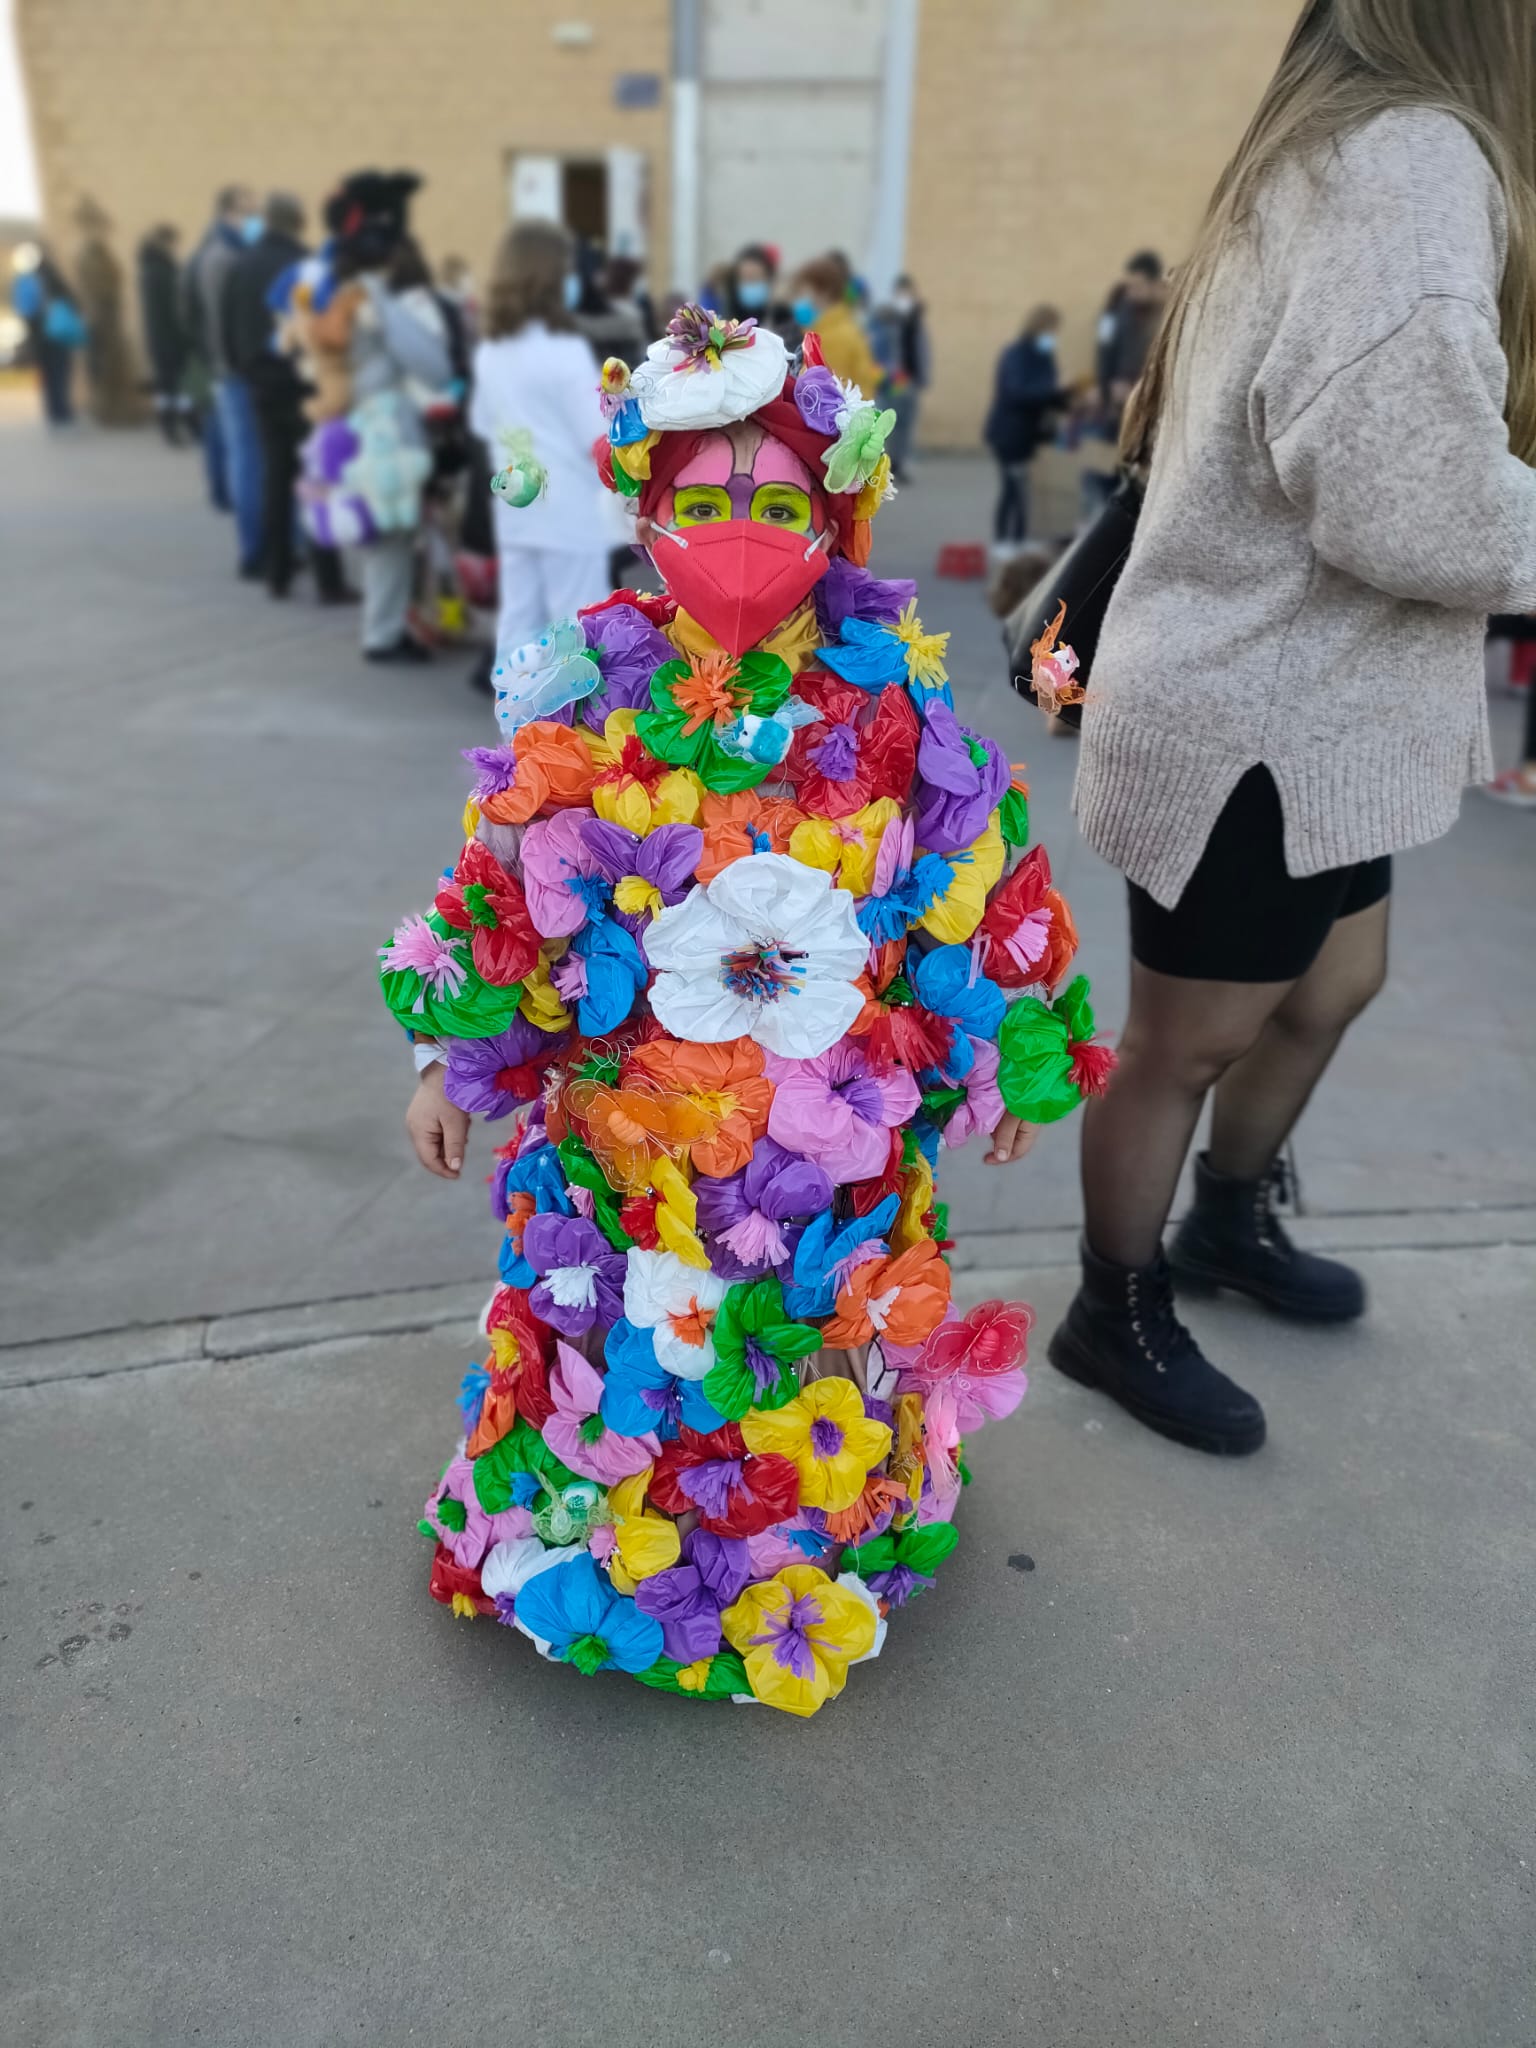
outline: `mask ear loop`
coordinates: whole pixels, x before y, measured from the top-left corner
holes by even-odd
[[[687,551],[689,544],[686,538],[670,529],[657,525],[654,529],[656,534],[671,541],[683,550]]]
[[[803,552],[802,559],[808,561],[811,556],[830,542],[830,530],[823,530]]]

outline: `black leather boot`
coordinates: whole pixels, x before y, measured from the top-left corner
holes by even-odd
[[[1365,1307],[1365,1290],[1359,1275],[1348,1266],[1295,1247],[1276,1213],[1276,1202],[1285,1198],[1289,1181],[1283,1161],[1277,1159],[1268,1174],[1256,1181],[1239,1180],[1214,1171],[1203,1153],[1195,1161],[1195,1202],[1180,1224],[1168,1259],[1180,1291],[1209,1292],[1222,1287],[1244,1293],[1282,1314],[1313,1321],[1341,1321],[1358,1317]]]
[[[1099,1258],[1084,1241],[1082,1248],[1083,1284],[1047,1348],[1051,1363],[1068,1378],[1106,1393],[1146,1426],[1180,1443],[1217,1455],[1244,1455],[1260,1448],[1267,1429],[1261,1405],[1209,1362],[1175,1314],[1170,1273],[1164,1259],[1142,1268],[1127,1268]]]

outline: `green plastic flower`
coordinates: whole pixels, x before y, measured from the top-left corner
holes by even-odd
[[[748,1694],[751,1690],[743,1660],[734,1650],[722,1649],[710,1657],[685,1665],[663,1656],[647,1669],[635,1674],[643,1684],[689,1698],[717,1701]]]
[[[771,771],[772,763],[742,758],[724,749],[719,740],[746,716],[768,717],[786,703],[792,678],[788,665],[779,657],[757,649],[735,658],[720,649],[663,664],[651,678],[652,711],[637,714],[636,734],[653,755],[675,767],[693,769],[711,792],[730,795],[757,786]]]
[[[505,1031],[515,1015],[522,992],[521,982],[504,986],[487,983],[474,967],[469,935],[454,931],[436,910],[405,920],[379,954],[381,991],[395,1019],[408,1030],[452,1038],[487,1038]]]
[[[728,1290],[717,1312],[712,1332],[716,1362],[702,1382],[703,1394],[720,1415],[731,1421],[738,1421],[752,1409],[778,1409],[801,1391],[796,1364],[822,1347],[822,1334],[816,1327],[787,1319],[780,1281],[771,1274],[755,1282],[735,1284]]]
[[[473,1479],[476,1497],[482,1510],[488,1515],[500,1514],[513,1505],[513,1479],[521,1473],[539,1478],[548,1493],[576,1485],[579,1478],[554,1455],[535,1428],[524,1417],[517,1417],[509,1433],[473,1461]]]
[[[884,450],[886,440],[896,421],[896,412],[890,408],[880,412],[871,401],[850,408],[836,442],[822,456],[828,492],[843,493],[859,489],[869,482]]]
[[[1011,786],[1004,795],[998,810],[999,824],[1005,844],[1015,847],[1027,847],[1029,840],[1029,807],[1027,795],[1016,786]]]
[[[625,1229],[621,1220],[622,1200],[611,1186],[590,1149],[573,1131],[560,1140],[557,1150],[568,1181],[571,1185],[583,1187],[593,1197],[593,1217],[611,1245],[618,1251],[626,1251],[636,1241]]]
[[[930,1585],[938,1566],[952,1553],[958,1542],[958,1531],[952,1523],[936,1522],[899,1531],[889,1531],[843,1553],[842,1570],[859,1575],[889,1606],[900,1606]]]
[[[1052,1005],[1030,996],[1009,1005],[1000,1028],[998,1083],[1008,1112],[1026,1122],[1038,1124],[1059,1121],[1077,1107],[1085,1094],[1101,1090],[1113,1061],[1106,1049],[1091,1043],[1095,1027],[1087,977],[1077,976]]]

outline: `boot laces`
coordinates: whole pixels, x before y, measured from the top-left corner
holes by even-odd
[[[1128,1308],[1133,1336],[1144,1359],[1159,1374],[1167,1373],[1168,1360],[1192,1341],[1176,1314],[1170,1270],[1165,1260],[1159,1258],[1150,1268],[1129,1271],[1126,1283]]]
[[[1261,1246],[1283,1258],[1292,1257],[1294,1247],[1276,1209],[1279,1204],[1298,1206],[1299,1190],[1293,1168],[1282,1153],[1275,1158],[1269,1170],[1258,1182],[1255,1192],[1253,1217],[1256,1234]]]

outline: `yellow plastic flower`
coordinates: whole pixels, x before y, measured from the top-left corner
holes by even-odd
[[[721,1615],[725,1638],[742,1654],[753,1696],[763,1703],[805,1718],[844,1689],[849,1665],[874,1648],[878,1624],[873,1605],[811,1564],[788,1566],[770,1580],[749,1586],[739,1600]]]
[[[879,798],[844,820],[808,819],[794,829],[788,848],[794,859],[832,874],[837,885],[861,896],[870,893],[881,838],[887,824],[901,816],[901,806],[891,798]]]
[[[652,430],[640,441],[612,447],[612,458],[616,466],[622,468],[633,480],[642,481],[648,480],[651,472],[651,452],[661,437],[659,432]]]
[[[451,1598],[451,1612],[455,1618],[473,1620],[477,1618],[477,1611],[473,1598],[464,1592],[455,1592]]]
[[[942,943],[963,943],[971,938],[985,913],[988,895],[1002,875],[1006,852],[997,812],[993,811],[981,835],[967,851],[968,857],[956,869],[949,885],[920,921],[920,926]]]
[[[707,1657],[678,1668],[676,1679],[680,1690],[690,1693],[702,1692],[707,1688],[714,1658]]]
[[[665,899],[660,889],[642,876],[633,874],[622,877],[615,887],[613,901],[619,911],[631,915],[658,914],[665,906]]]
[[[609,1578],[616,1592],[632,1596],[637,1583],[678,1563],[681,1539],[676,1523],[648,1507],[646,1495],[653,1468],[649,1466],[609,1490],[608,1505],[614,1516],[615,1547],[608,1561]]]
[[[925,688],[938,689],[948,680],[944,657],[950,633],[925,633],[918,615],[915,598],[908,601],[898,620],[890,629],[906,646],[906,662],[909,679]]]
[[[551,1032],[565,1029],[572,1023],[573,1012],[563,1003],[554,987],[551,976],[551,965],[567,951],[569,941],[563,937],[545,941],[541,946],[539,962],[525,981],[518,1007],[522,1015],[538,1028]]]
[[[760,652],[779,656],[794,674],[814,664],[812,658],[822,639],[822,631],[813,606],[808,602],[760,645]],[[718,643],[686,612],[679,610],[671,623],[664,629],[666,636],[682,656],[703,656],[718,649]]]
[[[474,838],[482,814],[473,796],[466,799],[461,821],[461,832],[463,840],[467,843]]]
[[[643,837],[656,826],[668,823],[697,823],[705,793],[703,785],[692,769],[668,769],[649,754],[636,737],[634,709],[619,709],[607,715],[602,736],[588,735],[599,776],[591,794],[595,814]]]
[[[853,515],[854,520],[870,519],[876,514],[890,487],[892,472],[891,460],[888,453],[882,453],[868,481],[855,496]]]
[[[889,1453],[892,1433],[887,1425],[866,1416],[859,1390],[846,1378],[835,1377],[813,1381],[781,1408],[769,1411],[750,1410],[739,1424],[748,1449],[757,1454],[780,1454],[795,1464],[800,1474],[800,1504],[835,1512],[851,1505],[862,1492],[869,1471]]]
[[[923,1475],[926,1463],[923,1399],[918,1393],[898,1394],[892,1404],[896,1427],[896,1446],[888,1466],[888,1475],[906,1487],[911,1505],[910,1512],[914,1514],[921,1500]],[[897,1523],[907,1520],[907,1515],[898,1515]]]

